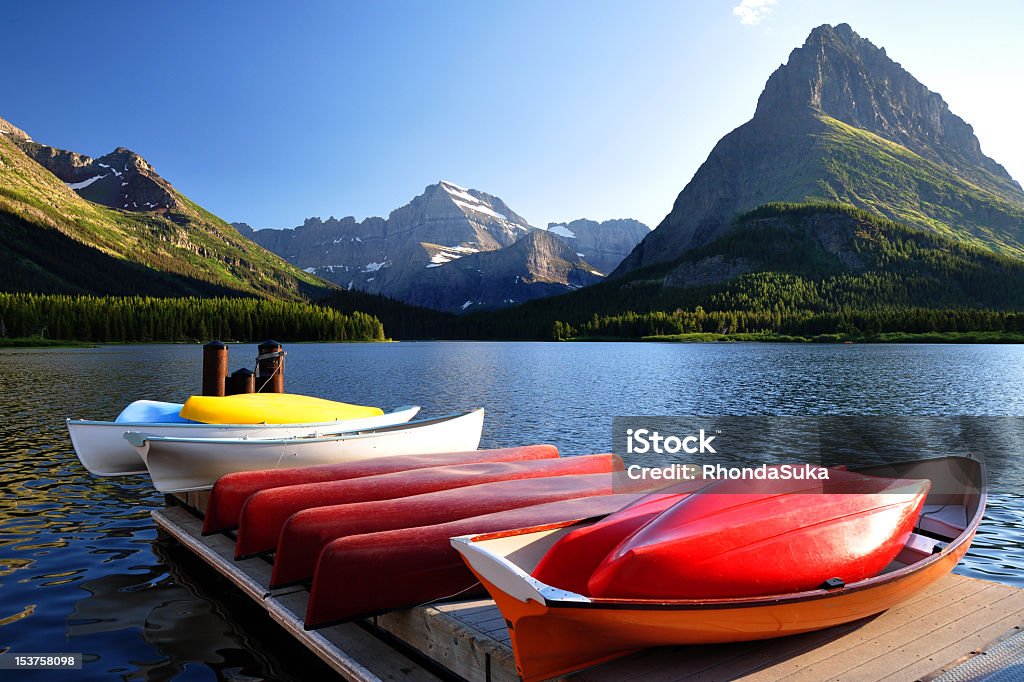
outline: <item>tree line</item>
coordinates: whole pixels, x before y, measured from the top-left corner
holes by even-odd
[[[657,311],[644,313],[628,312],[616,315],[594,316],[583,323],[574,325],[560,320],[553,323],[551,334],[552,340],[566,340],[574,337],[637,338],[699,333],[736,334],[764,332],[807,337],[836,334],[868,337],[879,334],[902,332],[914,334],[952,332],[997,332],[1024,333],[1024,312],[1014,312],[974,309],[944,309],[881,307],[873,309],[846,309],[834,312],[751,310],[722,310],[706,311],[699,306],[694,310]]]
[[[249,342],[272,338],[284,341],[378,341],[386,339],[384,327],[376,317],[357,311],[343,313],[333,308],[308,303],[246,298],[159,298],[143,296],[85,296],[20,293],[0,293],[0,337],[34,337],[101,342],[177,342],[206,341],[213,339]]]

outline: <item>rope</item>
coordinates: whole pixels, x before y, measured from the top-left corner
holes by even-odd
[[[264,389],[279,371],[283,371],[286,353],[284,350],[266,354],[261,354],[257,356],[257,371],[259,368],[259,360],[280,357],[280,361],[275,367],[273,372],[267,376],[265,381],[256,388],[256,392],[259,393]]]
[[[481,585],[481,584],[478,580],[471,585],[450,595],[435,598],[424,602],[411,608],[418,608],[430,605],[436,603],[449,600],[473,589]]]

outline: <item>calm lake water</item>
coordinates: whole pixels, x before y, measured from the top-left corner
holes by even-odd
[[[142,478],[94,479],[76,460],[62,422],[65,417],[111,419],[133,399],[181,400],[199,388],[201,349],[197,346],[136,346],[89,349],[0,351],[0,652],[84,652],[86,669],[67,678],[143,680],[228,680],[328,678],[331,672],[299,646],[287,642],[259,611],[215,574],[172,543],[159,541],[148,512],[164,503]],[[709,344],[443,343],[290,345],[286,373],[287,390],[385,407],[419,403],[427,416],[486,406],[483,448],[551,441],[567,455],[608,451],[611,416],[692,414],[777,415],[860,414],[895,415],[1024,415],[1024,348],[1018,346]],[[1001,458],[985,523],[958,573],[1024,586],[1024,500],[1017,482],[1024,479],[1024,459],[1016,451]],[[231,346],[231,369],[254,364],[256,346]]]

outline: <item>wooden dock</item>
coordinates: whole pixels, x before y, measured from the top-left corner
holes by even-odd
[[[630,680],[658,682],[743,680],[748,681],[791,681],[848,680],[852,682],[933,680],[946,674],[955,679],[983,679],[976,676],[956,676],[958,666],[983,668],[983,652],[1005,646],[1024,629],[1024,590],[1001,584],[951,574],[924,592],[879,616],[818,632],[767,641],[708,646],[652,649],[570,676],[574,682],[623,682]],[[263,558],[234,561],[234,541],[226,535],[201,536],[201,521],[194,508],[205,507],[205,495],[190,494],[174,500],[179,503],[152,513],[157,525],[231,581],[265,609],[271,618],[346,679],[359,681],[392,680],[420,681],[462,679],[472,682],[515,682],[518,678],[504,622],[493,602],[481,599],[437,604],[401,611],[354,623],[307,632],[301,623],[309,596],[304,588],[266,589],[272,565]],[[1007,661],[1003,655],[999,667],[1024,666],[1024,660]]]

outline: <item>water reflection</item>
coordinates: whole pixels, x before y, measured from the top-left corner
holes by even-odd
[[[0,648],[23,652],[84,652],[88,663],[77,679],[120,677],[127,680],[328,678],[331,673],[214,573],[175,544],[159,540],[148,512],[163,501],[143,479],[92,479],[75,460],[62,423],[65,417],[111,418],[132,398],[179,400],[198,389],[201,354],[197,346],[135,346],[92,349],[0,351],[0,635]],[[429,414],[442,414],[480,405],[488,408],[483,445],[489,447],[536,442],[555,442],[567,455],[610,450],[613,415],[727,414],[744,415],[866,414],[883,415],[1024,415],[1024,349],[1014,346],[877,346],[405,343],[372,345],[293,345],[288,348],[287,385],[293,390],[346,401],[390,407],[416,402]],[[1020,490],[1022,461],[1009,440],[996,444],[1001,489],[990,497],[990,509],[960,573],[1024,586],[1024,491]],[[231,368],[253,364],[255,346],[231,347]]]

